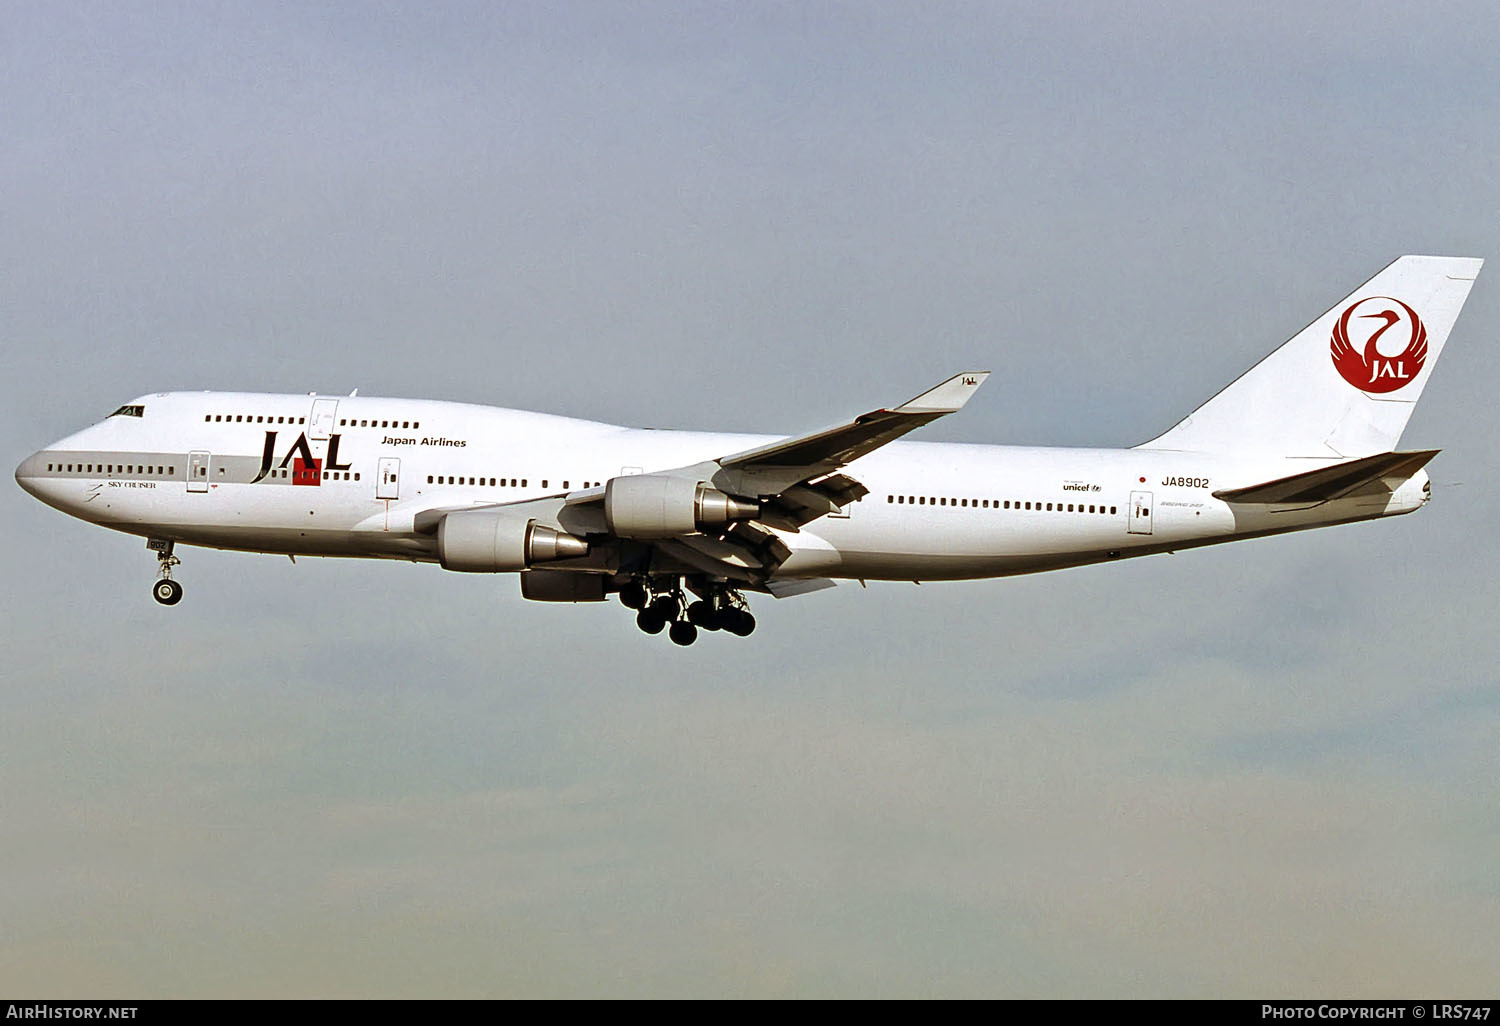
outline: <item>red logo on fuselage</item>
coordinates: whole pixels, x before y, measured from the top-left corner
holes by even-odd
[[[1376,296],[1360,300],[1346,308],[1335,323],[1331,339],[1331,355],[1334,366],[1348,383],[1365,392],[1386,393],[1402,388],[1416,378],[1424,363],[1428,348],[1426,327],[1412,308],[1400,300]]]
[[[307,485],[316,486],[320,485],[322,474],[322,459],[315,459],[309,460],[299,457],[293,459],[292,484],[297,485]]]

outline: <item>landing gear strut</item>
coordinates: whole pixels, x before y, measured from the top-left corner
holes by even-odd
[[[181,561],[173,555],[174,542],[149,538],[147,546],[157,552],[159,578],[152,588],[153,596],[158,603],[168,606],[175,605],[181,600],[183,591],[182,586],[172,578],[172,567],[180,565]]]
[[[621,586],[620,597],[623,604],[638,611],[636,621],[639,628],[648,634],[659,634],[670,625],[669,636],[679,646],[692,645],[701,631],[725,631],[741,637],[747,636],[755,629],[755,621],[742,594],[720,583],[693,588],[703,597],[689,603],[684,594],[681,579],[670,579],[670,583],[637,578]]]
[[[681,623],[682,595],[675,581],[669,590],[660,591],[648,590],[647,582],[635,580],[622,587],[621,598],[623,603],[638,610],[636,621],[639,628],[647,634],[659,634],[665,629],[668,623],[672,624],[671,638],[680,645],[690,644],[693,639],[679,640],[682,633],[677,626]]]

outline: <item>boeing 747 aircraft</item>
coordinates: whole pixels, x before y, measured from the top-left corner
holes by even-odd
[[[280,554],[405,559],[470,573],[517,573],[523,597],[541,601],[600,601],[616,593],[644,631],[690,645],[701,629],[747,635],[755,628],[745,595],[791,596],[832,586],[835,579],[937,581],[1031,573],[1408,513],[1428,502],[1431,484],[1423,468],[1436,453],[1395,448],[1482,264],[1478,259],[1404,255],[1165,433],[1129,450],[897,442],[905,434],[961,408],[985,381],[987,372],[964,372],[899,406],[863,414],[844,424],[794,438],[629,428],[530,412],[430,400],[213,392],[160,393],[133,398],[102,421],[31,454],[15,471],[20,487],[67,514],[146,539],[158,560],[155,600],[170,607],[183,595],[174,573],[177,544]]]

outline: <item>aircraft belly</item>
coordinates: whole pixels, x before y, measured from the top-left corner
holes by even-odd
[[[776,577],[832,577],[881,580],[960,580],[1034,572],[1108,559],[1107,553],[1126,543],[1109,531],[1067,532],[1019,528],[944,530],[937,523],[926,526],[881,532],[868,530],[839,532],[832,541],[813,548],[794,542],[792,557],[778,570]]]
[[[1221,503],[1210,503],[1218,509],[1185,504],[1162,511],[1153,534],[1129,534],[1125,517],[1115,514],[1092,521],[1087,514],[1063,514],[1061,521],[1048,512],[1005,511],[1003,523],[957,524],[944,512],[882,525],[840,524],[827,530],[827,551],[808,552],[793,542],[794,556],[777,572],[778,577],[817,576],[880,580],[957,580],[1025,574],[1103,562],[1125,557],[1226,540],[1234,533],[1234,523]]]
[[[57,505],[73,515],[102,526],[134,535],[167,539],[191,545],[256,552],[357,557],[436,559],[433,538],[409,531],[395,531],[387,531],[369,524],[354,525],[330,509],[310,510],[298,506],[303,518],[322,521],[325,526],[290,522],[292,514],[281,503],[243,502],[228,503],[201,495],[188,496],[178,490],[167,496],[127,490],[112,490],[87,487]]]
[[[280,554],[386,558],[436,559],[434,539],[413,532],[410,513],[402,517],[384,508],[389,504],[339,500],[350,497],[326,494],[334,489],[215,486],[208,492],[188,494],[180,482],[166,482],[163,487],[147,488],[118,482],[68,482],[70,494],[53,504],[78,517],[122,532],[209,547]],[[380,514],[368,514],[371,504],[382,507]]]
[[[436,560],[433,538],[418,535],[322,528],[211,525],[207,524],[138,524],[107,524],[138,535],[166,538],[186,544],[233,550],[296,555],[423,559]]]
[[[808,574],[790,561],[777,576],[826,576],[850,579],[910,581],[962,580],[1015,575],[1098,562],[1110,558],[1103,549],[1085,552],[1021,553],[1008,555],[945,553],[844,552],[838,569],[825,569],[816,574]]]

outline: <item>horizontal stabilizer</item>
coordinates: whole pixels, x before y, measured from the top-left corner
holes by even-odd
[[[1242,488],[1213,491],[1214,497],[1232,503],[1270,504],[1323,502],[1339,498],[1377,480],[1389,478],[1404,482],[1429,462],[1440,450],[1390,452],[1363,458]]]

